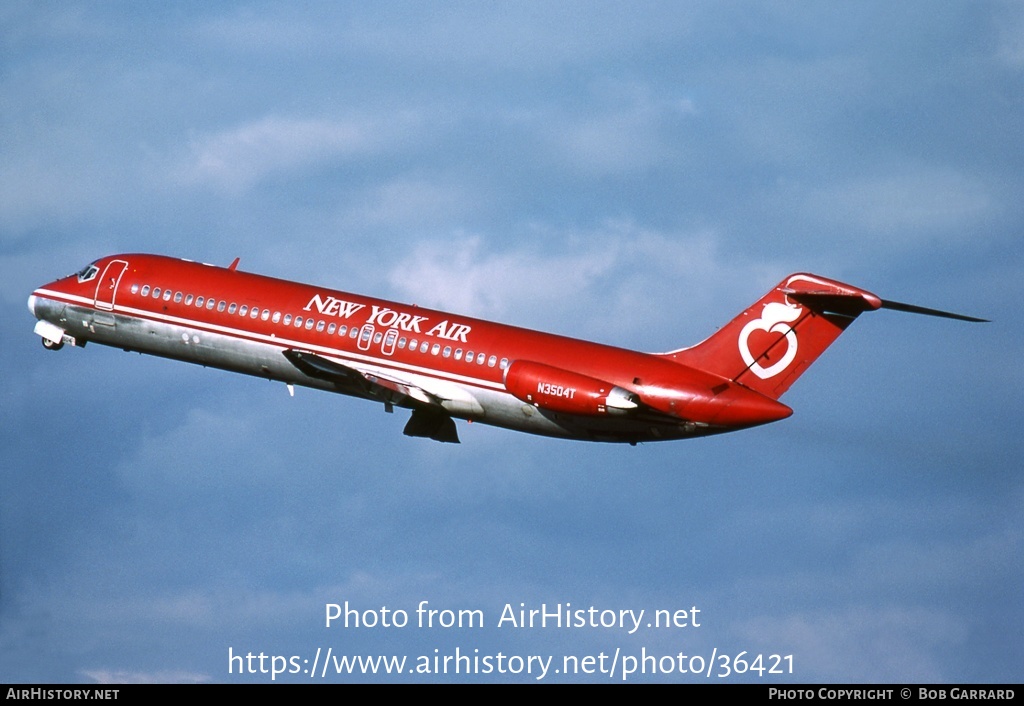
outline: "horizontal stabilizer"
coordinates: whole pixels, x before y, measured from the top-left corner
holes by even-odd
[[[989,322],[989,320],[945,311],[927,308],[915,305],[887,300],[881,300],[881,308],[891,309],[898,311],[941,317],[970,322]]]
[[[864,289],[808,273],[797,273],[788,277],[705,341],[695,346],[665,354],[670,360],[723,377],[776,400],[860,314],[882,308],[980,323],[983,319],[883,299]]]
[[[806,305],[817,312],[839,314],[844,316],[855,317],[864,312],[880,308],[882,300],[867,291],[850,288],[846,290],[831,291],[825,290],[807,290],[783,287],[778,290],[793,302],[798,302]]]

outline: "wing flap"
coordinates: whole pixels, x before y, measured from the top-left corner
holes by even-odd
[[[418,407],[422,406],[443,409],[442,399],[417,386],[373,372],[365,372],[309,351],[294,349],[286,349],[282,354],[299,370],[310,377],[331,382],[343,389],[378,398],[387,403],[410,407]]]

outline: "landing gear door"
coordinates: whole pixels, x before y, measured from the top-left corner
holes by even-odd
[[[120,281],[128,266],[128,262],[121,260],[112,260],[106,267],[98,282],[95,295],[95,305],[97,309],[109,311],[113,310],[116,292]]]

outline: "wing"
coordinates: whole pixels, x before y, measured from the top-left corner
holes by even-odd
[[[383,402],[387,411],[392,411],[395,405],[413,409],[413,414],[404,431],[405,435],[426,437],[441,441],[458,443],[457,432],[449,411],[483,411],[475,400],[469,405],[463,400],[429,391],[411,381],[368,368],[363,370],[336,361],[309,351],[288,348],[282,353],[298,370],[310,377],[331,382],[342,392],[379,400]]]
[[[300,371],[311,377],[332,382],[344,391],[376,398],[388,404],[414,408],[424,406],[443,409],[443,399],[413,384],[376,372],[364,371],[311,352],[294,349],[288,349],[282,353]]]

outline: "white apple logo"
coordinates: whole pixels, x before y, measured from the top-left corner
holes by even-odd
[[[764,306],[761,317],[747,323],[741,331],[738,341],[741,357],[755,375],[762,379],[767,379],[780,373],[787,368],[796,356],[798,344],[796,334],[789,324],[799,318],[803,309],[780,303],[769,303]],[[754,330],[783,334],[787,341],[787,350],[779,361],[767,368],[757,363],[748,346],[748,338]]]

